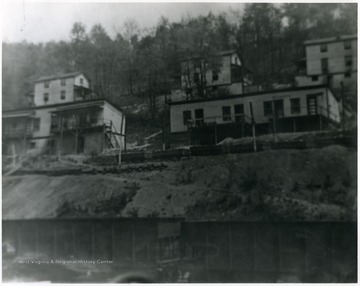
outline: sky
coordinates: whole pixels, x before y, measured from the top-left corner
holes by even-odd
[[[121,32],[124,22],[131,20],[135,20],[138,24],[140,29],[145,29],[153,27],[158,23],[161,16],[168,18],[170,22],[175,22],[180,21],[182,17],[203,15],[207,15],[210,12],[216,14],[229,11],[229,9],[242,11],[244,7],[243,3],[177,3],[164,2],[160,3],[134,3],[94,2],[90,3],[78,2],[69,2],[65,3],[55,2],[41,3],[28,0],[19,1],[3,2],[2,29],[2,40],[6,42],[19,42],[24,41],[36,43],[52,41],[69,40],[71,28],[75,22],[80,22],[84,24],[88,32],[94,24],[101,24],[112,38],[117,32]]]

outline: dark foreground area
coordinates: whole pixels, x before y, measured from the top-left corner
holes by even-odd
[[[95,283],[143,281],[176,283],[181,282],[215,283],[238,282],[310,282],[357,282],[357,223],[341,222],[187,222],[180,219],[141,219],[137,218],[119,219],[78,219],[11,220],[3,221],[3,282],[37,281]]]

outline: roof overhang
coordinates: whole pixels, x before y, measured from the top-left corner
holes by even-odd
[[[36,113],[33,111],[29,111],[25,112],[12,112],[4,113],[3,111],[2,115],[2,118],[6,119],[7,118],[24,118],[31,117]]]
[[[70,105],[66,106],[62,106],[58,107],[55,111],[52,111],[52,113],[60,113],[75,110],[90,108],[102,109],[104,104],[104,101],[99,101],[97,102],[93,102],[81,103],[81,101],[78,105],[77,103]]]
[[[312,40],[309,40],[304,42],[304,46],[316,45],[330,43],[335,42],[339,42],[353,40],[357,40],[357,35],[344,35],[344,36],[328,38]]]

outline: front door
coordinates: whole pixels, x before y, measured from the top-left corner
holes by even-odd
[[[317,115],[317,96],[315,95],[308,95],[307,98],[307,105],[308,115]]]

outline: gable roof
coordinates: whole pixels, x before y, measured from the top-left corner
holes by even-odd
[[[18,112],[24,112],[34,110],[52,108],[56,107],[57,109],[58,107],[75,106],[73,107],[84,105],[89,103],[93,103],[95,104],[98,102],[106,102],[108,103],[118,110],[122,112],[123,112],[122,108],[120,107],[115,103],[107,98],[101,97],[97,98],[85,100],[73,101],[72,102],[60,103],[48,105],[35,106],[20,108],[19,109],[5,110],[2,113],[2,115],[7,114]]]
[[[209,55],[209,57],[227,56],[228,55],[236,54],[238,55],[237,51],[234,49],[235,50],[230,50],[219,52],[218,52],[214,54]],[[200,55],[194,55],[189,57],[185,57],[180,59],[181,62],[191,61],[194,60],[206,58],[204,57],[206,56],[198,54]]]
[[[333,37],[329,38],[317,39],[305,41],[304,44],[305,46],[310,45],[314,45],[328,43],[335,42],[339,42],[348,40],[357,39],[357,35],[342,35],[344,36]]]
[[[64,74],[54,75],[41,77],[35,81],[35,83],[38,82],[48,81],[57,79],[72,78],[82,74],[83,75],[89,80],[87,76],[82,72],[71,72],[73,73],[68,73]]]

